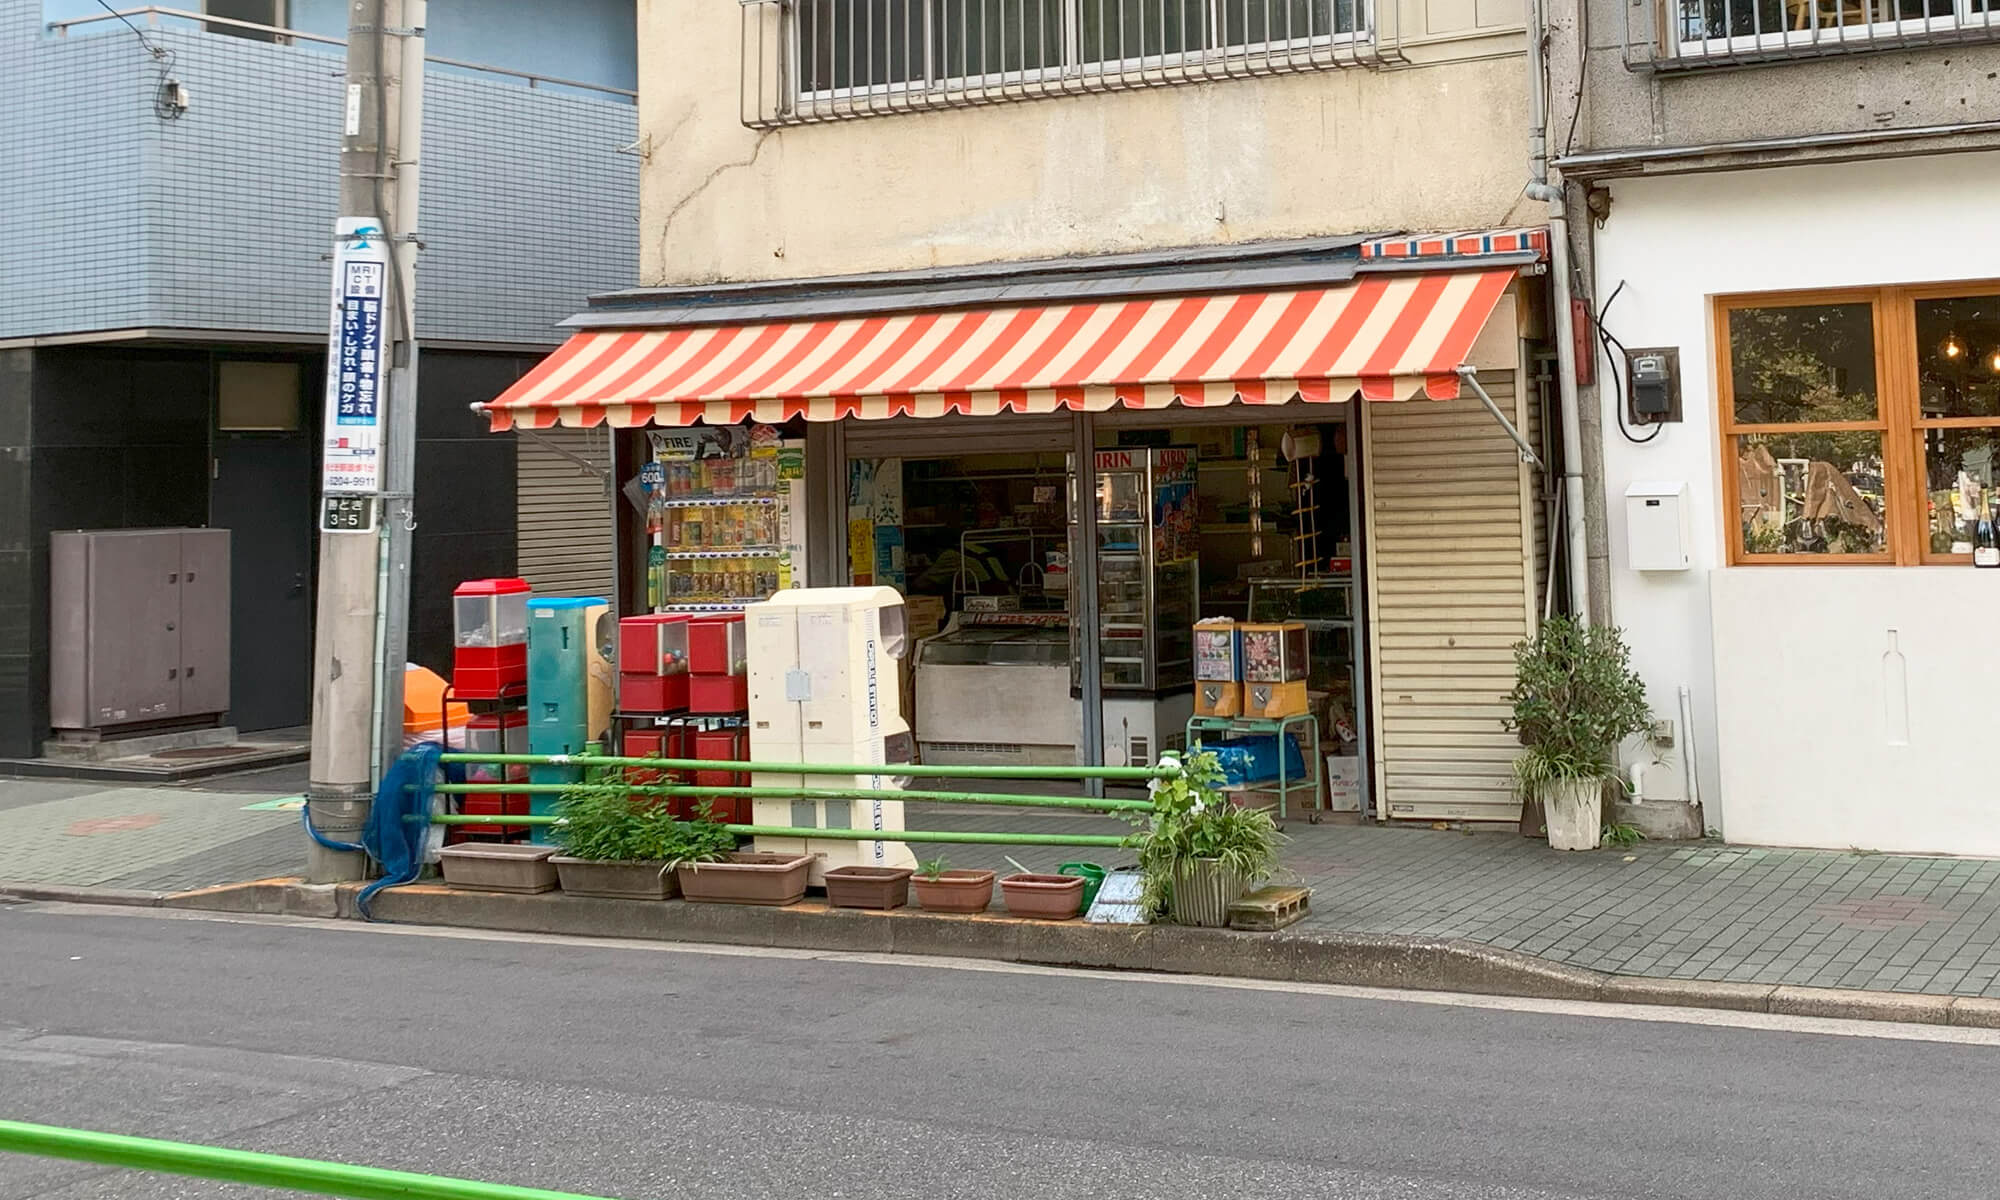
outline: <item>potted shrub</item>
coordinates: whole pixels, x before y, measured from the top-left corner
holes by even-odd
[[[553,858],[563,890],[574,895],[610,898],[663,900],[680,894],[671,863],[685,853],[688,834],[676,828],[670,809],[662,802],[632,795],[615,786],[583,784],[564,793],[556,809],[563,822],[553,828],[551,836],[563,852]]]
[[[1142,906],[1152,920],[1164,914],[1177,924],[1217,927],[1226,925],[1229,906],[1276,871],[1279,845],[1284,841],[1267,809],[1234,806],[1220,791],[1224,776],[1214,753],[1197,751],[1184,758],[1181,776],[1151,783],[1153,808],[1134,840],[1144,878]]]
[[[844,866],[825,871],[825,884],[829,903],[835,907],[886,910],[902,907],[908,903],[910,880],[914,873],[911,869],[862,866]]]
[[[1509,699],[1514,709],[1509,724],[1525,749],[1515,763],[1516,791],[1523,798],[1541,801],[1550,846],[1559,850],[1595,850],[1602,839],[1602,798],[1608,782],[1617,780],[1616,751],[1625,738],[1649,729],[1651,716],[1643,684],[1629,664],[1629,653],[1617,628],[1582,625],[1564,616],[1546,621],[1535,636],[1516,645],[1517,680]]]
[[[991,870],[950,869],[947,858],[939,857],[920,864],[910,884],[919,904],[924,911],[948,913],[977,913],[985,911],[991,900],[996,873]]]

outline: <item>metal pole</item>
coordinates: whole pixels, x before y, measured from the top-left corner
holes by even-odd
[[[312,737],[307,798],[309,820],[327,839],[356,844],[367,819],[375,775],[376,705],[381,553],[379,478],[363,497],[368,516],[359,529],[339,529],[323,504],[315,635]],[[349,230],[358,222],[384,235],[387,223],[380,183],[396,155],[393,139],[401,130],[385,118],[400,102],[397,80],[386,73],[375,28],[402,14],[401,0],[376,0],[352,6],[346,47],[346,87],[340,169],[341,230]],[[308,840],[307,880],[322,883],[364,878],[368,866],[365,854],[330,850]],[[336,299],[333,315],[335,330],[327,366],[331,395],[345,374],[339,331],[343,308]],[[329,412],[323,433],[326,483],[333,481],[335,439],[342,436]],[[355,243],[343,232],[335,253],[335,296],[343,294],[342,257]],[[394,304],[383,303],[384,331],[392,342],[401,319]]]
[[[361,1200],[593,1200],[574,1194],[216,1147],[0,1120],[0,1151],[6,1151]]]
[[[397,127],[389,160],[393,183],[383,217],[396,263],[398,318],[383,453],[384,487],[382,506],[384,573],[376,761],[377,779],[402,751],[403,686],[408,655],[412,544],[416,524],[414,500],[418,390],[418,344],[416,326],[416,271],[423,108],[424,46],[428,0],[399,0],[402,14],[379,33],[387,78],[396,86],[399,104],[386,118]]]
[[[1073,419],[1072,464],[1069,485],[1073,490],[1075,544],[1070,546],[1070,586],[1071,620],[1077,631],[1080,704],[1079,765],[1095,767],[1103,764],[1103,715],[1102,670],[1097,592],[1097,527],[1094,425],[1090,413],[1078,412]],[[1085,787],[1088,795],[1103,796],[1102,779],[1092,778]]]

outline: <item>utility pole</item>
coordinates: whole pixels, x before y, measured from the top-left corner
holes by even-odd
[[[350,0],[340,175],[340,217],[336,228],[322,469],[321,529],[308,813],[313,825],[329,842],[359,843],[380,771],[401,749],[403,667],[406,658],[417,370],[414,311],[419,148],[421,141],[425,0]],[[308,880],[323,883],[364,878],[368,866],[365,855],[328,849],[313,840],[308,848]]]

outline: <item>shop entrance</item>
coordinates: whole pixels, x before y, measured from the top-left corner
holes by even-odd
[[[1184,744],[1194,704],[1193,627],[1200,618],[1305,623],[1311,654],[1306,690],[1331,803],[1360,808],[1366,724],[1357,456],[1351,406],[1299,404],[1271,408],[1254,424],[1234,405],[1228,412],[1116,413],[1096,417],[1090,495],[1096,548],[1083,555],[1068,429],[1009,445],[998,438],[925,440],[916,429],[901,437],[851,441],[845,464],[847,580],[895,586],[907,596],[915,638],[926,639],[913,658],[909,718],[923,760],[940,764],[1052,764],[1085,761],[1081,658],[1091,617],[1080,610],[1080,572],[1091,571],[1102,689],[1101,762],[1141,766]],[[1301,744],[1291,775],[1297,779],[1311,746]]]

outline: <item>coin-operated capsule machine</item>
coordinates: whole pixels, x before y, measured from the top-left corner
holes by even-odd
[[[909,650],[903,596],[890,587],[788,589],[745,609],[751,757],[760,762],[854,763],[856,776],[756,773],[755,786],[806,789],[846,786],[893,791],[903,786],[893,767],[911,760],[912,737],[901,715],[898,662]],[[856,828],[892,834],[904,828],[903,803],[879,798],[843,800],[759,799],[753,805],[756,824],[809,828]],[[913,867],[916,860],[906,844],[889,838],[865,841],[758,837],[758,850],[814,854],[812,881],[820,884],[827,868],[845,866]]]
[[[536,597],[528,602],[528,742],[531,753],[545,755],[579,755],[592,742],[603,737],[609,723],[612,671],[607,601],[597,597]],[[582,777],[579,766],[540,765],[531,768],[530,779],[536,783],[574,783]],[[538,793],[531,798],[530,811],[535,815],[554,815],[558,795]],[[536,826],[530,839],[541,844],[550,840],[548,826]]]

